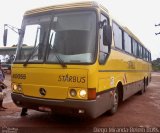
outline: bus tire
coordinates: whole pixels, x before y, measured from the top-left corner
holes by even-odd
[[[150,85],[149,84],[149,80],[147,76],[146,82],[146,86]]]
[[[141,95],[146,91],[146,83],[145,78],[143,82],[143,87],[139,92],[140,96]]]
[[[114,91],[114,95],[113,104],[112,108],[109,110],[109,114],[112,115],[116,113],[118,108],[119,98],[118,88],[117,87]]]

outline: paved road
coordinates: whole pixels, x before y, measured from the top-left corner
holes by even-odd
[[[17,107],[11,102],[10,95],[10,87],[6,91],[8,92],[7,97],[4,102],[4,106],[9,108],[5,111],[0,111],[0,127],[3,127],[2,132],[8,131],[23,132],[54,132],[52,133],[60,132],[64,133],[69,132],[67,133],[74,132],[100,132],[124,132],[128,131],[133,132],[154,132],[152,133],[158,132],[160,133],[160,129],[156,128],[160,126],[160,73],[152,73],[152,81],[148,87],[146,93],[142,95],[135,95],[127,100],[118,108],[118,112],[113,116],[109,116],[107,113],[94,120],[87,120],[82,118],[78,118],[64,117],[54,116],[49,113],[45,113],[29,110],[29,115],[25,117],[21,117],[19,116],[21,109]],[[10,78],[9,74],[5,82],[10,86]],[[127,128],[128,127],[137,127],[135,128]],[[113,128],[115,127],[122,127],[120,128]],[[125,126],[126,128],[121,128]],[[1,133],[1,128],[0,131]]]

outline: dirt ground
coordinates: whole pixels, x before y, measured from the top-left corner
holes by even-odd
[[[0,126],[2,129],[2,131],[0,127],[0,132],[7,133],[12,131],[17,132],[54,132],[52,133],[60,132],[64,133],[69,132],[67,133],[74,132],[130,132],[137,132],[160,133],[160,73],[152,73],[152,81],[147,88],[146,92],[142,95],[135,95],[128,99],[123,104],[119,106],[118,111],[115,115],[109,116],[107,113],[93,120],[88,120],[81,118],[76,118],[61,116],[54,116],[49,113],[45,113],[32,110],[27,111],[29,115],[25,117],[20,117],[21,108],[16,107],[12,102],[10,95],[11,92],[10,87],[10,75],[6,75],[5,83],[9,86],[6,90],[7,96],[4,101],[4,106],[8,108],[6,111],[0,111]]]

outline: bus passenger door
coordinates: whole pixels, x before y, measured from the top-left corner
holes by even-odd
[[[106,28],[111,26],[109,26],[109,21],[108,17],[107,17],[102,14],[101,15],[100,30],[100,44],[99,59],[99,63],[100,65],[104,65],[105,64],[110,52],[111,46],[111,42],[107,41],[109,40],[109,36],[112,41],[111,37],[112,39],[111,30],[109,34]]]
[[[107,17],[102,14],[101,15],[100,27],[100,31],[99,34],[100,32],[99,51],[99,65],[98,69],[99,67],[98,80],[98,92],[104,92],[106,93],[101,93],[100,98],[103,99],[104,102],[101,103],[103,104],[102,106],[104,111],[105,111],[111,108],[112,102],[114,100],[110,99],[113,97],[110,97],[110,93],[105,91],[106,90],[110,88],[110,76],[106,70],[107,70],[107,66],[106,64],[108,63],[106,63],[109,56],[111,49],[110,51],[111,47],[111,40],[109,45],[109,43],[108,44],[105,42],[108,42],[109,38],[105,38],[107,37],[111,37],[110,40],[112,37],[112,35],[110,35],[111,33],[111,28],[110,30],[110,34],[109,34],[109,30],[107,29],[109,26],[109,21],[108,17]]]

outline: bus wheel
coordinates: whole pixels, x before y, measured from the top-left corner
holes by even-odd
[[[116,113],[118,108],[119,98],[118,89],[116,88],[114,92],[113,106],[112,107],[109,111],[109,114],[112,115]]]
[[[143,88],[139,91],[139,94],[142,95],[146,90],[146,84],[145,79],[143,83],[145,84],[143,84]]]

